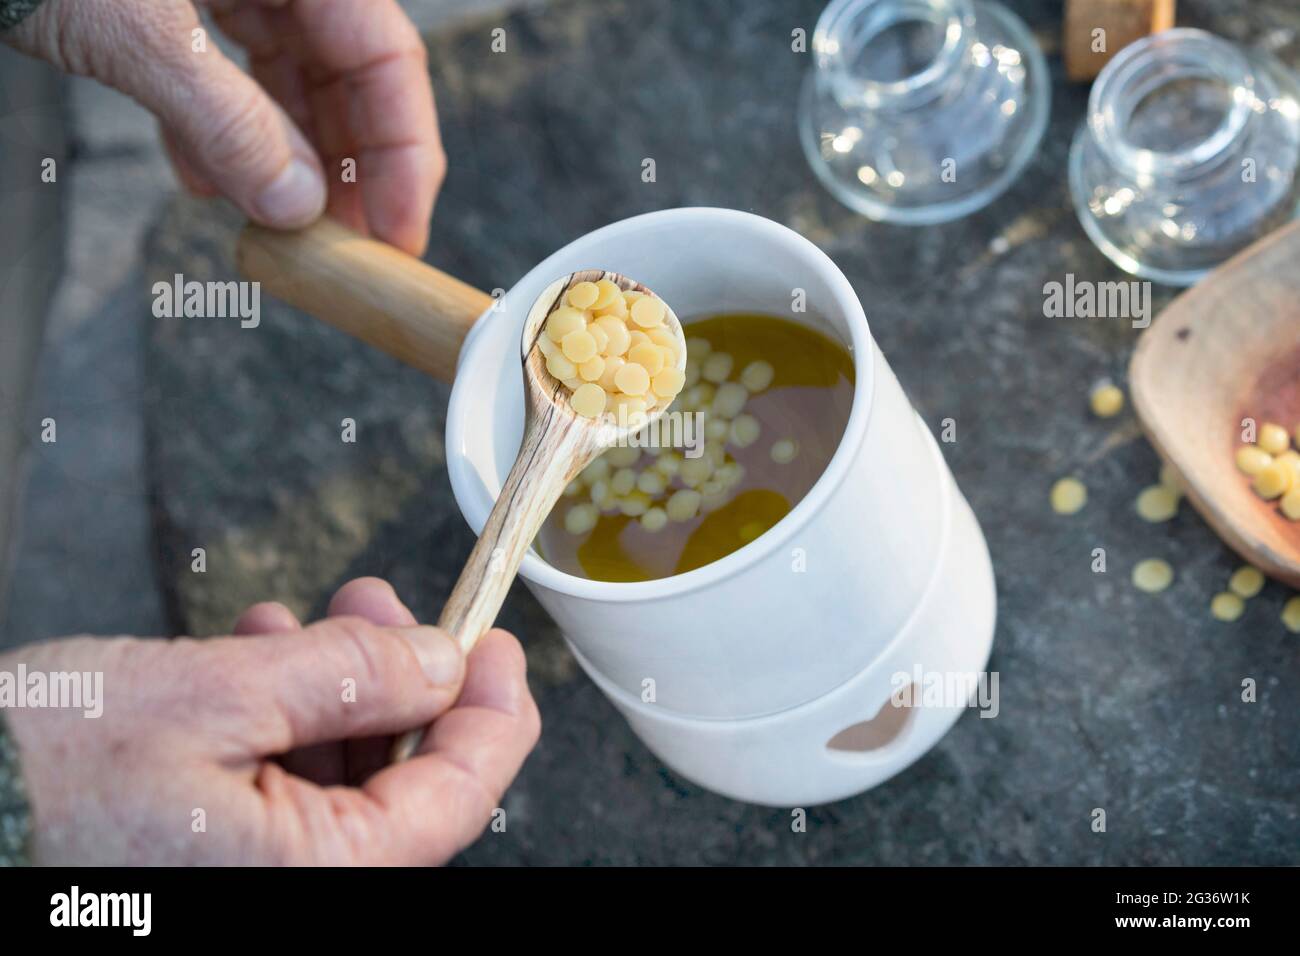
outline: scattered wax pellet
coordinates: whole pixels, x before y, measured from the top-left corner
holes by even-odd
[[[709,457],[702,455],[697,458],[687,458],[683,461],[679,471],[679,475],[684,483],[693,487],[700,485],[709,478],[713,470],[713,463]]]
[[[596,382],[600,379],[604,372],[605,366],[605,359],[598,355],[596,355],[579,365],[578,370],[580,378],[587,382]]]
[[[685,373],[677,368],[670,367],[662,369],[653,375],[651,386],[655,395],[665,398],[672,398],[679,394],[684,386],[685,378]]]
[[[537,338],[537,344],[544,357],[548,358],[561,348],[555,341],[550,338],[549,334],[543,334]]]
[[[702,497],[699,492],[689,489],[679,489],[669,498],[665,505],[665,512],[670,519],[681,522],[688,521],[694,517],[698,511]]]
[[[663,508],[655,506],[648,509],[640,518],[640,524],[645,530],[653,533],[662,530],[667,524],[669,519],[666,511]]]
[[[662,494],[668,484],[663,475],[656,470],[647,469],[639,474],[636,481],[636,487],[652,497]]]
[[[633,362],[628,362],[615,372],[614,380],[615,384],[620,391],[629,396],[640,396],[645,394],[650,385],[650,376],[646,369],[642,366]]]
[[[715,478],[721,482],[724,488],[738,484],[744,477],[745,469],[740,463],[732,461],[723,463],[715,471]]]
[[[562,306],[554,311],[547,320],[546,329],[547,336],[557,343],[561,342],[567,334],[586,328],[586,317],[582,311],[569,307]]]
[[[566,387],[570,392],[574,391],[584,384],[584,381],[575,374],[574,376],[567,378],[561,380]]]
[[[566,486],[563,493],[564,497],[575,497],[581,494],[584,489],[583,483],[579,480],[575,479]]]
[[[774,367],[766,361],[759,360],[750,363],[742,371],[740,375],[740,382],[747,390],[753,393],[761,392],[770,386],[774,378],[775,372]]]
[[[621,427],[626,427],[639,430],[645,423],[647,405],[643,398],[626,395],[618,395],[615,400],[614,414]]]
[[[673,354],[675,363],[675,355],[679,346],[676,338],[668,328],[663,326],[650,329],[647,334],[652,342],[661,347],[670,349]]]
[[[1085,506],[1087,499],[1087,489],[1080,481],[1072,477],[1059,479],[1053,486],[1050,493],[1051,508],[1058,514],[1067,515],[1075,514]]]
[[[688,358],[688,364],[701,362],[710,352],[712,348],[711,343],[706,339],[697,337],[686,338],[686,346]]]
[[[1265,581],[1263,573],[1258,569],[1252,566],[1246,565],[1234,572],[1229,581],[1229,591],[1244,599],[1254,598],[1263,588]]]
[[[743,414],[735,418],[731,424],[729,435],[730,442],[738,448],[744,448],[754,443],[760,435],[761,427],[757,419],[753,415]]]
[[[619,318],[610,316],[597,319],[593,324],[599,327],[607,338],[606,355],[622,356],[631,345],[631,334],[623,320]]]
[[[682,462],[682,458],[674,452],[667,452],[659,455],[654,463],[653,467],[667,478],[673,477],[679,473]]]
[[[606,451],[603,457],[612,469],[617,469],[629,467],[636,463],[640,456],[640,448],[628,446],[617,446]]]
[[[780,464],[786,464],[792,462],[797,455],[798,449],[797,442],[791,439],[780,439],[771,446],[770,453],[772,460]]]
[[[561,345],[565,357],[575,364],[580,364],[589,360],[597,355],[596,339],[584,328],[570,333],[562,338]]]
[[[597,301],[601,294],[600,290],[594,282],[584,281],[576,284],[570,289],[567,298],[570,305],[579,310],[585,310],[591,308]]]
[[[704,359],[701,366],[702,377],[708,382],[719,383],[726,381],[732,371],[733,359],[729,353],[715,352],[707,355]]]
[[[562,380],[569,379],[575,376],[577,372],[576,365],[561,352],[556,352],[547,359],[546,367],[549,373],[556,378]]]
[[[1153,523],[1163,522],[1171,519],[1177,514],[1179,506],[1179,497],[1175,491],[1164,485],[1152,485],[1142,491],[1136,501],[1136,511],[1143,520]]]
[[[610,482],[612,493],[621,496],[625,496],[631,493],[636,486],[637,472],[630,467],[622,468],[613,475]]]
[[[685,373],[685,378],[684,387],[688,388],[692,388],[700,383],[702,376],[698,363],[691,363],[688,357],[688,364]]]
[[[715,440],[706,440],[704,451],[706,456],[711,462],[715,469],[722,464],[726,459],[725,445],[721,439]]]
[[[592,503],[599,507],[603,507],[609,499],[613,497],[608,481],[602,478],[597,480],[592,483],[589,494]]]
[[[1095,388],[1090,395],[1090,406],[1093,414],[1100,418],[1111,418],[1120,412],[1124,405],[1124,394],[1117,386],[1108,383]]]
[[[1247,445],[1238,449],[1235,458],[1238,469],[1244,473],[1253,476],[1257,475],[1273,462],[1272,455],[1255,446]]]
[[[725,493],[727,486],[720,478],[713,477],[701,484],[698,490],[704,500],[716,497],[721,496]]]
[[[617,390],[614,379],[618,371],[626,363],[622,357],[615,355],[605,355],[604,360],[604,370],[598,382],[605,390],[611,392]]]
[[[1210,608],[1212,616],[1216,619],[1223,622],[1232,622],[1241,617],[1245,607],[1243,600],[1237,595],[1230,592],[1221,592],[1212,599]]]
[[[594,504],[577,504],[567,510],[564,519],[564,527],[570,534],[579,535],[587,533],[594,528],[599,516],[598,510]]]
[[[651,502],[650,497],[643,492],[634,490],[620,501],[619,506],[621,513],[630,517],[636,517],[644,515],[649,509]]]
[[[630,341],[629,352],[638,345],[645,344],[653,345],[653,342],[645,332],[637,330],[631,330],[629,334]]]
[[[610,463],[606,455],[602,455],[594,460],[580,473],[580,477],[585,481],[591,483],[608,477],[610,470]]]
[[[577,414],[589,418],[597,418],[605,411],[607,396],[604,390],[598,385],[591,382],[586,382],[574,390],[570,398],[570,405]]]
[[[665,308],[664,303],[659,298],[648,296],[642,296],[632,303],[630,307],[630,315],[633,322],[643,328],[652,328],[660,325],[664,322]]]
[[[1283,515],[1290,521],[1300,521],[1300,487],[1292,487],[1287,493],[1283,495],[1280,501],[1280,509]]]
[[[616,301],[622,301],[621,290],[611,279],[601,279],[596,284],[598,294],[596,299],[588,308],[599,309],[607,308]]]
[[[1295,471],[1285,462],[1274,461],[1256,475],[1253,483],[1253,487],[1257,494],[1266,500],[1273,500],[1281,497],[1290,490],[1296,479]]]
[[[720,418],[711,418],[705,423],[704,432],[706,439],[714,441],[725,441],[729,434],[730,428],[730,424],[728,420]]]
[[[1300,452],[1289,449],[1276,457],[1275,461],[1284,463],[1290,467],[1297,478],[1292,487],[1300,486]]]
[[[1132,582],[1138,589],[1148,593],[1157,593],[1166,589],[1172,582],[1174,575],[1173,570],[1169,563],[1161,559],[1151,558],[1139,562],[1134,568],[1132,574]]]
[[[1284,606],[1281,613],[1281,620],[1288,631],[1294,634],[1300,634],[1300,596],[1296,596],[1289,599]]]
[[[1274,423],[1265,423],[1260,426],[1256,444],[1260,449],[1273,455],[1278,455],[1290,448],[1290,437],[1286,429]]]
[[[621,294],[616,296],[606,305],[594,307],[593,314],[597,319],[605,317],[614,317],[621,320],[627,318],[628,314],[628,307],[626,302]]]
[[[664,367],[664,358],[662,350],[650,341],[632,346],[627,353],[627,362],[642,366],[651,377]]]
[[[609,346],[609,338],[607,332],[598,324],[594,322],[587,326],[586,331],[592,336],[596,343],[597,349],[597,353],[602,356],[607,353]]]
[[[712,405],[712,412],[727,419],[735,418],[742,411],[749,396],[749,392],[744,385],[734,382],[724,382],[718,386]]]

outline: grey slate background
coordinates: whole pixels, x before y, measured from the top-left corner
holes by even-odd
[[[464,863],[1300,863],[1297,642],[1276,623],[1285,592],[1272,584],[1232,627],[1211,622],[1206,605],[1238,564],[1189,509],[1162,527],[1136,521],[1131,501],[1158,468],[1129,414],[1104,424],[1087,417],[1086,390],[1099,377],[1121,378],[1137,334],[1120,322],[1043,319],[1041,286],[1066,274],[1103,281],[1121,277],[1084,238],[1066,199],[1065,154],[1087,90],[1065,84],[1055,55],[1052,123],[1039,155],[1010,193],[974,218],[920,231],[867,223],[835,204],[811,179],[794,136],[794,95],[808,59],[789,52],[790,29],[812,29],[820,3],[646,2],[560,3],[452,28],[430,37],[432,70],[451,169],[436,215],[429,261],[483,288],[506,287],[552,250],[600,224],[652,209],[700,203],[748,209],[796,228],[827,250],[861,294],[875,336],[927,424],[954,417],[959,440],[943,450],[985,528],[998,572],[1000,621],[990,668],[1001,672],[1002,714],[993,721],[966,715],[942,743],[900,777],[865,795],[809,811],[808,833],[791,833],[790,813],[727,802],[676,777],[647,752],[574,665],[536,602],[516,586],[502,619],[524,639],[545,724],[544,738],[506,799],[508,832],[487,835],[461,857]],[[118,387],[93,339],[47,355],[44,377],[76,385],[87,400],[66,409],[142,408],[144,428],[109,441],[91,421],[74,440],[35,465],[82,477],[82,489],[33,487],[27,510],[70,535],[45,564],[20,564],[14,590],[29,635],[97,625],[93,582],[113,553],[80,546],[124,502],[148,506],[166,614],[158,629],[220,632],[249,601],[273,597],[317,613],[336,584],[361,573],[388,577],[420,616],[434,617],[473,541],[449,496],[441,440],[446,389],[279,305],[267,306],[257,331],[219,320],[157,321],[148,316],[148,285],[177,271],[195,279],[230,278],[235,216],[183,199],[168,204],[138,263],[113,287],[94,330],[108,355],[143,364],[145,384]],[[1280,2],[1181,3],[1179,21],[1269,47],[1300,66],[1300,12]],[[114,614],[140,632],[152,618],[146,566],[115,571],[145,577],[109,590]],[[1090,507],[1072,520],[1052,516],[1045,501],[1052,480],[1076,472],[1090,485]],[[1163,596],[1141,596],[1127,583],[1131,564],[1150,555],[1170,558],[1179,578]],[[1014,3],[1051,55],[1057,50],[1058,4]],[[128,476],[98,466],[103,454],[122,454],[140,470]],[[488,53],[490,29],[507,28],[508,54]],[[189,550],[208,548],[208,573],[189,573]],[[357,445],[337,440],[343,416],[358,420]],[[1090,573],[1091,550],[1106,547],[1109,573]],[[659,181],[640,183],[640,160],[655,157]],[[1092,808],[1107,809],[1108,833],[1089,831]],[[1259,702],[1240,703],[1240,681],[1257,680]]]

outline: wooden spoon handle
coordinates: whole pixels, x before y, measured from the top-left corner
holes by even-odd
[[[522,446],[493,508],[437,623],[450,634],[467,656],[481,636],[490,629],[506,597],[523,558],[541,526],[568,483],[593,459],[598,449],[591,429],[583,426],[573,415],[562,413],[548,402],[546,407],[529,414]],[[424,735],[422,728],[398,737],[391,756],[394,761],[406,760],[418,747]]]
[[[494,304],[492,297],[388,245],[363,237],[333,220],[325,219],[297,232],[281,232],[254,225],[246,226],[239,240],[236,254],[240,271],[246,278],[261,282],[266,291],[329,324],[440,380],[451,382],[462,341],[473,323]]]

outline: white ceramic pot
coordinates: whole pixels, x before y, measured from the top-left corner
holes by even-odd
[[[844,275],[818,247],[780,224],[738,211],[689,207],[633,217],[580,238],[535,267],[474,326],[463,346],[447,419],[448,468],[456,500],[475,532],[480,531],[520,444],[524,402],[517,348],[526,310],[543,288],[559,276],[584,267],[631,274],[667,300],[683,320],[717,312],[753,310],[805,322],[843,341],[857,367],[855,393],[844,437],[823,476],[786,517],[761,537],[723,559],[680,576],[639,583],[600,583],[560,572],[532,551],[524,558],[520,575],[560,627],[586,670],[665,763],[703,785],[735,798],[778,805],[819,802],[848,795],[883,781],[929,748],[960,714],[959,710],[915,711],[891,741],[867,754],[845,754],[825,747],[835,732],[874,715],[889,695],[890,674],[920,662],[928,671],[983,669],[991,644],[995,601],[991,569],[982,535],[926,428],[920,423],[871,336],[861,305]],[[807,311],[791,312],[800,289]]]

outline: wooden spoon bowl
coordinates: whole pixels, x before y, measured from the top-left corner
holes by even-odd
[[[1180,480],[1189,500],[1227,545],[1270,577],[1300,589],[1300,522],[1290,522],[1273,502],[1263,501],[1252,489],[1250,479],[1235,466],[1235,452],[1240,446],[1244,418],[1277,422],[1293,433],[1300,422],[1300,225],[1298,221],[1255,243],[1169,304],[1143,334],[1130,365],[1130,386],[1136,412],[1151,443]]]

